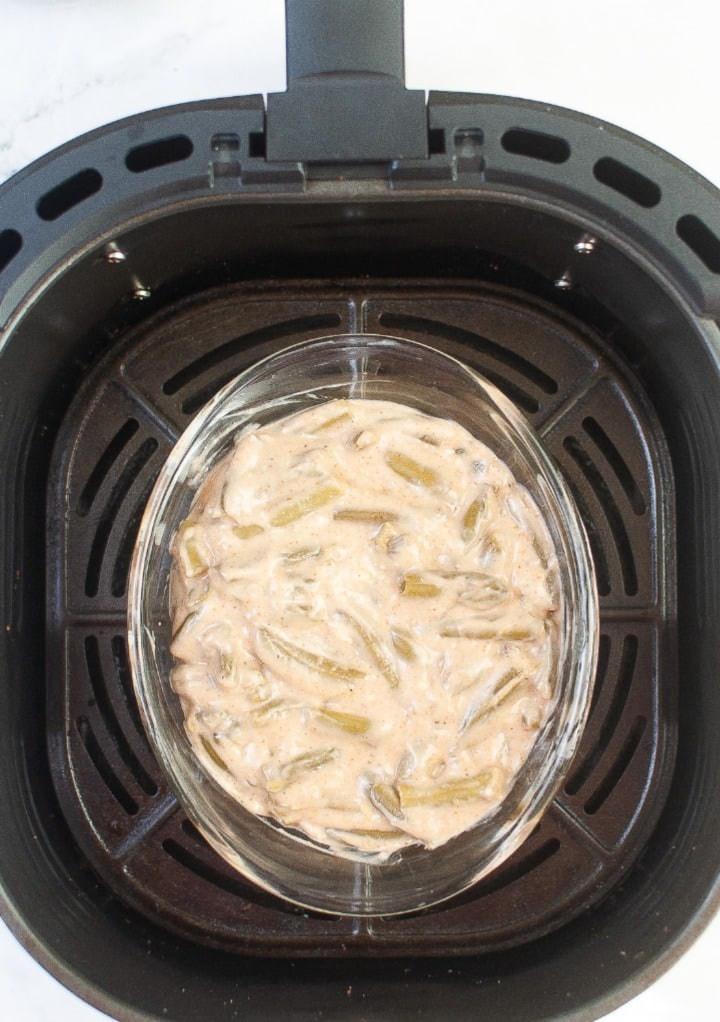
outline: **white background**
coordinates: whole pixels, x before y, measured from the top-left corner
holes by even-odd
[[[718,39],[720,15],[710,0],[685,0],[684,4],[633,0],[500,0],[405,0],[406,83],[409,87],[512,95],[570,107],[624,127],[665,148],[720,186]],[[83,132],[123,116],[159,106],[205,98],[285,89],[284,8],[282,0],[0,0],[0,181],[50,149]],[[608,1022],[704,1022],[718,1017],[715,974],[720,960],[720,919],[716,919],[681,961],[636,999],[607,1017]],[[5,1022],[37,1022],[41,1020],[84,1022],[106,1018],[63,989],[36,964],[0,922],[0,1005]]]

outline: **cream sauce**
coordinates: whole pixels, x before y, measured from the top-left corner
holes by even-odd
[[[488,448],[455,422],[425,415],[392,401],[344,400],[319,405],[244,434],[200,490],[189,517],[173,539],[172,608],[176,665],[171,682],[182,702],[187,732],[197,755],[222,785],[251,812],[296,829],[341,855],[385,857],[413,841],[435,848],[476,823],[504,799],[552,706],[557,563],[541,513],[507,468]]]

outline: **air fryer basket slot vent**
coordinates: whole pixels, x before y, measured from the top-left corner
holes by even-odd
[[[661,189],[657,184],[635,169],[622,162],[607,156],[596,161],[593,168],[593,172],[596,179],[608,187],[623,195],[639,206],[648,209],[655,207],[660,203],[662,196]]]
[[[571,153],[570,144],[566,139],[534,130],[519,128],[510,129],[503,134],[501,143],[506,152],[539,160],[554,164],[561,164],[569,160]]]
[[[6,268],[22,247],[22,237],[19,232],[13,229],[5,229],[0,232],[0,274]]]
[[[87,168],[76,173],[43,195],[38,201],[36,207],[38,216],[45,221],[55,221],[73,208],[100,191],[103,185],[102,175],[95,169]]]
[[[679,219],[676,226],[678,235],[712,273],[720,274],[720,238],[699,218],[692,214],[686,214]]]
[[[154,140],[132,148],[127,153],[125,157],[125,167],[134,174],[143,173],[156,168],[184,161],[192,155],[194,148],[192,140],[187,135],[175,135],[170,137]]]
[[[144,320],[99,362],[66,414],[53,470],[52,529],[60,529],[58,561],[51,565],[51,631],[64,637],[54,653],[70,670],[49,670],[54,715],[69,741],[53,751],[58,795],[80,846],[103,878],[144,915],[198,942],[258,954],[375,955],[381,948],[399,955],[497,950],[557,928],[618,880],[628,859],[641,847],[661,808],[672,751],[662,724],[674,677],[659,653],[672,638],[672,618],[654,567],[660,550],[670,549],[665,512],[671,486],[664,449],[637,387],[597,335],[568,313],[498,284],[384,280],[336,282],[329,288],[319,281],[230,285],[187,298]],[[354,330],[397,334],[438,346],[477,367],[527,412],[578,494],[601,567],[602,636],[597,688],[589,725],[568,783],[528,842],[507,863],[465,895],[416,919],[325,920],[292,908],[251,888],[218,858],[179,809],[150,754],[132,694],[124,634],[126,569],[144,503],[169,448],[199,406],[250,362],[295,340]]]

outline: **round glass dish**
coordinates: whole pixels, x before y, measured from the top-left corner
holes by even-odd
[[[129,651],[136,695],[153,750],[185,812],[224,859],[258,886],[304,908],[337,914],[365,916],[398,914],[429,907],[462,892],[508,857],[529,834],[558,790],[581,736],[589,706],[597,652],[598,616],[594,575],[585,532],[568,490],[540,442],[513,405],[494,387],[461,362],[421,343],[374,335],[342,335],[295,344],[253,365],[220,391],[186,429],[162,469],[144,513],[131,567],[129,593]],[[382,863],[344,858],[245,810],[203,767],[187,739],[180,701],[171,687],[170,544],[208,473],[232,450],[238,433],[253,424],[262,425],[334,398],[393,400],[434,416],[455,420],[488,446],[506,465],[542,511],[557,556],[559,571],[557,646],[553,666],[554,704],[506,798],[492,814],[440,847],[430,850],[418,845],[404,848]]]

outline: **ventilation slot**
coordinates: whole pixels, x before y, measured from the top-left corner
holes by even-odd
[[[583,427],[586,433],[593,441],[605,458],[615,474],[627,497],[633,512],[639,516],[643,516],[647,510],[646,502],[637,484],[634,476],[618,449],[597,421],[591,417],[586,417],[583,421]]]
[[[530,385],[548,395],[556,394],[558,387],[557,382],[532,362],[485,337],[448,324],[408,314],[382,313],[378,319],[383,328],[402,331],[425,337],[443,337],[450,341],[470,347],[526,379]],[[534,414],[539,410],[540,403],[534,395],[500,373],[483,364],[482,374],[525,411]]]
[[[108,692],[100,651],[99,641],[95,635],[88,635],[84,644],[86,663],[92,692],[106,728],[109,739],[115,746],[120,757],[141,789],[149,796],[156,796],[158,789],[157,785],[144,768],[131,747],[117,716]]]
[[[554,164],[561,164],[567,161],[571,154],[570,144],[564,138],[522,128],[514,128],[505,132],[501,139],[501,144],[506,151],[514,155],[519,155]]]
[[[171,838],[162,841],[162,847],[165,853],[196,876],[229,894],[240,898],[247,899],[249,894],[248,886],[239,879],[229,875],[194,854],[183,845]]]
[[[89,598],[97,596],[105,552],[112,528],[123,504],[135,480],[158,448],[158,442],[153,438],[148,438],[127,462],[119,474],[100,517],[92,543],[86,572],[85,593]]]
[[[616,759],[602,782],[584,805],[584,812],[590,816],[597,813],[617,787],[631,762],[640,743],[648,722],[644,716],[637,716]]]
[[[118,635],[113,637],[111,641],[111,647],[115,676],[118,681],[128,714],[134,725],[139,735],[147,746],[145,734],[133,688],[126,643],[123,637]]]
[[[611,649],[611,641],[609,636],[603,633],[599,636],[597,662],[595,678],[591,700],[590,715],[595,712],[606,677],[608,669]]]
[[[83,716],[77,720],[77,731],[91,761],[108,789],[127,814],[133,816],[138,813],[138,804],[130,795],[117,777],[107,760],[87,718]]]
[[[104,180],[97,170],[85,169],[71,177],[42,196],[37,202],[36,209],[38,216],[45,221],[54,221],[85,200],[100,191]]]
[[[0,232],[0,273],[8,266],[14,257],[18,254],[22,247],[22,236],[15,229],[5,229]]]
[[[133,173],[142,173],[160,167],[184,161],[192,155],[194,148],[191,139],[185,135],[176,135],[137,146],[128,151],[125,158],[125,166]]]
[[[82,491],[78,501],[77,512],[80,517],[86,517],[89,512],[105,478],[111,470],[117,459],[139,428],[138,420],[130,419],[125,422],[121,428],[111,440],[93,469]]]
[[[634,169],[610,157],[603,157],[595,163],[593,170],[595,178],[601,183],[623,195],[634,203],[644,208],[652,208],[659,204],[661,197],[661,190],[657,184]]]
[[[588,780],[598,764],[621,721],[631,686],[637,661],[638,647],[638,638],[634,635],[627,635],[624,639],[616,680],[613,689],[613,696],[603,721],[598,731],[596,743],[592,750],[582,761],[565,786],[566,793],[572,798]],[[600,642],[600,655],[604,653],[606,669],[610,645],[609,636],[603,635]],[[599,657],[597,685],[604,677],[604,669],[601,674]]]
[[[565,482],[569,486],[576,506],[585,527],[591,551],[595,572],[596,584],[599,596],[604,597],[609,595],[611,589],[609,568],[603,545],[602,539],[596,526],[587,504],[577,486],[571,478],[565,475]]]
[[[558,838],[551,838],[528,854],[515,861],[508,867],[498,869],[486,882],[481,882],[474,890],[474,894],[478,897],[484,897],[499,891],[520,880],[541,866],[551,858],[560,850],[561,844]]]
[[[687,214],[679,219],[676,226],[677,234],[712,273],[720,274],[720,238],[697,217],[691,214]]]
[[[563,442],[563,446],[579,468],[598,499],[611,533],[616,550],[621,571],[624,591],[629,596],[636,596],[638,588],[637,576],[632,547],[620,512],[605,479],[589,455],[575,437],[569,436]],[[586,524],[588,520],[584,517]]]
[[[152,473],[141,493],[131,514],[128,519],[118,544],[116,557],[113,565],[110,584],[110,591],[112,596],[118,598],[123,597],[126,593],[128,577],[136,540],[141,520],[155,482],[156,476]]]
[[[333,313],[298,318],[267,326],[232,339],[219,347],[208,352],[176,373],[163,384],[163,393],[172,396],[204,374],[256,346],[288,337],[296,338],[300,334],[308,335],[323,330],[337,329],[341,322],[340,315]],[[237,375],[236,367],[195,391],[182,401],[182,411],[186,414],[192,414],[200,408],[226,383]]]

